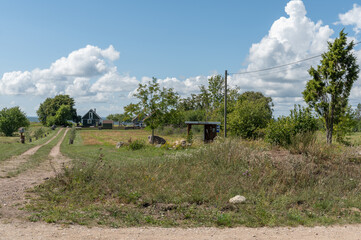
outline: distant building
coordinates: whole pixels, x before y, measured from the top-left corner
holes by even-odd
[[[102,124],[102,118],[96,113],[96,109],[91,109],[81,118],[81,122],[84,127],[89,127],[93,126],[94,127],[101,126]]]
[[[115,123],[111,120],[103,120],[102,127],[104,129],[113,129],[113,124]]]

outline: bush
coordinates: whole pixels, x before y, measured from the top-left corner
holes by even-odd
[[[69,143],[72,144],[73,144],[74,141],[76,136],[76,128],[73,126],[70,131],[69,138]]]
[[[129,149],[130,149],[134,151],[134,150],[138,150],[144,148],[145,146],[145,142],[142,140],[136,140],[134,141],[129,143],[129,147],[128,145]]]
[[[0,112],[0,132],[2,132],[7,136],[12,136],[14,132],[15,132],[21,127],[28,127],[30,124],[29,120],[26,117],[25,113],[21,111],[19,107],[8,108],[3,108]]]
[[[34,131],[34,136],[36,139],[41,138],[44,133],[44,131],[42,127],[38,128]]]
[[[260,93],[247,92],[243,94],[242,93],[240,101],[239,99],[234,110],[229,116],[229,130],[231,134],[245,138],[257,138],[260,129],[266,128],[267,124],[268,124],[272,117],[272,110],[270,105],[272,100],[265,97]]]
[[[304,146],[306,145],[308,146],[312,141],[312,136],[317,129],[317,119],[314,118],[312,114],[308,108],[301,107],[300,105],[296,106],[295,104],[294,110],[291,110],[290,116],[285,117],[283,116],[279,117],[276,121],[271,121],[266,130],[266,141],[272,144],[283,146],[288,146],[292,144],[297,145],[301,141]]]

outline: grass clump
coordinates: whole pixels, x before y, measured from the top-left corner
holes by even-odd
[[[146,146],[144,141],[142,140],[136,139],[138,140],[132,141],[130,141],[128,147],[131,150],[136,151],[134,150],[139,150],[143,148],[145,148],[145,146]]]
[[[360,213],[354,209],[361,209],[361,186],[359,177],[361,173],[361,161],[352,160],[351,155],[342,150],[329,152],[323,155],[313,150],[307,155],[281,154],[277,151],[261,151],[251,147],[249,141],[245,142],[238,139],[220,139],[196,149],[181,150],[168,155],[161,155],[162,149],[158,149],[157,155],[152,156],[148,153],[140,157],[141,151],[127,151],[129,155],[138,156],[130,161],[121,154],[113,155],[114,148],[102,148],[97,154],[83,153],[78,147],[73,156],[74,162],[73,167],[64,169],[64,173],[36,188],[37,198],[27,207],[39,220],[64,223],[96,224],[112,226],[133,226],[144,225],[167,226],[222,226],[230,227],[242,225],[255,227],[262,226],[284,226],[356,223],[361,222]],[[244,195],[247,199],[245,204],[231,204],[227,201],[236,195]],[[63,145],[65,152],[75,148]]]

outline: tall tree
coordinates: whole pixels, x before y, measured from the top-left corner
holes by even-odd
[[[154,130],[167,119],[169,119],[169,115],[172,109],[175,109],[179,97],[177,93],[171,88],[160,88],[159,84],[156,78],[153,77],[152,81],[149,81],[148,84],[139,84],[136,94],[133,94],[140,100],[139,104],[141,112],[147,116],[145,120],[146,124],[152,129],[152,138],[154,142]]]
[[[69,120],[74,120],[72,121],[77,122],[78,119],[76,110],[74,107],[75,103],[73,98],[69,97],[69,95],[58,95],[53,98],[48,98],[42,103],[37,111],[38,116],[40,121],[43,125],[47,125],[47,122],[51,122],[46,120],[49,117],[54,117],[57,113],[57,111],[62,107],[60,106],[66,105],[70,107],[70,111],[68,115],[64,117]],[[61,123],[62,124],[66,124],[66,121]]]
[[[0,111],[0,131],[4,133],[6,136],[10,136],[21,127],[26,127],[30,124],[24,112],[22,112],[18,106],[17,107],[9,108],[5,108]]]
[[[328,42],[328,51],[322,54],[322,60],[315,70],[312,66],[309,70],[312,79],[307,82],[306,87],[303,93],[305,102],[319,114],[323,118],[326,131],[327,144],[332,144],[332,139],[334,124],[337,124],[345,114],[348,104],[348,100],[353,83],[358,79],[359,67],[356,62],[356,58],[352,51],[355,44],[352,40],[348,45],[347,42],[347,34],[342,30],[333,43]]]

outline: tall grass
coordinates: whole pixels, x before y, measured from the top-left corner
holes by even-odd
[[[120,159],[116,161],[104,160],[105,149],[100,150],[97,157],[85,159],[79,157],[72,168],[65,168],[64,173],[47,182],[36,190],[41,197],[28,208],[37,213],[35,219],[41,219],[52,222],[72,222],[85,223],[93,222],[114,226],[146,224],[167,226],[172,225],[210,226],[211,225],[225,226],[248,225],[246,226],[305,225],[360,222],[360,212],[349,210],[353,208],[361,209],[361,186],[359,177],[361,173],[361,162],[359,157],[350,153],[325,150],[327,154],[309,150],[309,155],[279,155],[275,152],[265,152],[249,147],[249,142],[243,142],[238,139],[216,140],[216,142],[191,151],[185,150],[163,158],[151,158],[133,162]],[[236,195],[244,195],[247,199],[246,203],[241,205],[228,204],[228,199]]]

